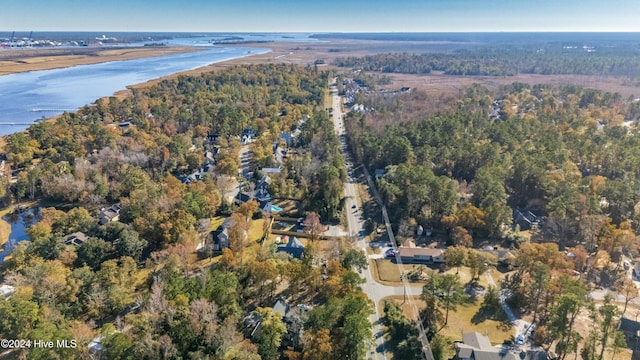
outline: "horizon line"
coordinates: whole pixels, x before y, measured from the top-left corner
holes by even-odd
[[[107,32],[130,33],[179,33],[183,34],[192,33],[233,33],[256,34],[266,33],[283,34],[289,33],[308,34],[399,34],[456,33],[462,34],[469,33],[485,33],[489,34],[506,33],[636,33],[640,34],[640,30],[502,30],[498,31],[494,30],[486,30],[444,31],[219,31],[182,31],[184,30],[172,31],[144,30],[133,31],[111,30],[0,30],[0,32],[32,32],[36,33],[41,32],[66,32],[70,33],[85,32]]]

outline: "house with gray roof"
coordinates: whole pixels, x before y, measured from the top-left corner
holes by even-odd
[[[115,204],[107,208],[103,208],[100,213],[99,216],[99,221],[100,225],[104,225],[110,222],[117,221],[119,220],[119,217],[121,208],[119,204]]]
[[[455,343],[456,354],[453,360],[546,360],[548,357],[547,353],[542,350],[537,349],[527,350],[523,350],[505,345],[492,346],[488,337],[477,332],[463,334],[463,341]]]
[[[288,254],[297,259],[301,259],[303,255],[304,251],[304,245],[294,236],[288,243],[279,245],[276,252],[284,252]]]
[[[64,244],[67,245],[71,245],[78,246],[80,245],[88,239],[87,235],[82,232],[74,232],[74,233],[67,235],[64,239]]]

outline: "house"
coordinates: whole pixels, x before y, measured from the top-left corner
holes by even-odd
[[[284,252],[288,254],[297,259],[301,259],[303,255],[304,251],[304,245],[294,236],[288,243],[284,244],[278,245],[277,252]]]
[[[287,329],[287,333],[283,334],[282,341],[282,345],[286,347],[291,347],[298,351],[302,349],[301,344],[301,340],[304,328],[303,326],[307,311],[311,309],[309,306],[302,304],[292,307],[283,299],[278,299],[272,307],[273,312],[280,315]],[[260,336],[262,325],[262,318],[254,311],[244,318],[243,323],[245,327],[245,331],[250,337],[254,338]]]
[[[283,318],[287,314],[289,310],[289,306],[287,302],[286,301],[282,299],[278,299],[272,308],[274,313],[280,314]]]
[[[119,216],[121,208],[119,204],[115,204],[110,207],[105,209],[105,208],[102,209],[99,215],[99,223],[100,225],[104,225],[110,222],[117,221],[119,220]]]
[[[217,236],[214,237],[213,250],[216,251],[222,251],[222,249],[229,247],[229,236],[228,229],[232,224],[232,218],[227,218],[220,227],[223,229],[219,232]]]
[[[531,350],[521,350],[503,345],[496,346],[492,346],[488,337],[476,332],[463,334],[463,341],[455,343],[456,354],[453,359],[458,360],[544,360],[548,359],[547,353],[542,350],[535,349]]]
[[[103,348],[102,344],[103,336],[99,335],[92,339],[88,346],[89,352],[91,354],[97,354],[102,352],[104,348]]]
[[[241,205],[251,200],[251,196],[248,194],[240,192],[238,192],[235,198],[235,202],[237,205]]]
[[[281,132],[280,134],[280,138],[284,139],[285,143],[286,143],[287,147],[291,146],[293,139],[293,137],[291,133],[285,132]]]
[[[211,233],[213,242],[213,251],[221,251],[225,248],[229,248],[229,233],[228,229],[233,225],[232,217],[228,217],[223,223],[216,231]],[[245,229],[244,233],[245,241],[248,236],[249,235]],[[217,232],[217,235],[214,234]]]
[[[525,210],[513,209],[513,227],[514,229],[518,226],[520,230],[529,230],[537,227],[540,223],[540,218],[529,210]]]
[[[221,251],[225,248],[229,248],[229,234],[227,228],[225,228],[214,238],[213,247],[213,251]]]
[[[85,242],[88,238],[87,235],[81,232],[74,232],[74,233],[67,235],[64,239],[64,244],[67,245],[71,245],[78,246]]]
[[[425,248],[417,247],[398,247],[398,253],[402,261],[406,263],[420,262],[425,263],[423,262],[443,263],[445,262],[444,249]]]
[[[241,135],[241,141],[243,145],[245,145],[251,142],[257,138],[257,134],[251,127],[247,127],[249,128],[244,129]]]
[[[260,203],[260,207],[262,207],[268,202],[272,199],[272,198],[268,191],[268,186],[271,182],[271,178],[266,174],[258,183],[255,190],[255,199]]]
[[[201,181],[203,178],[203,173],[206,172],[204,167],[199,170],[187,176],[183,176],[179,177],[179,179],[182,183],[187,184],[192,183],[190,182]],[[209,167],[207,164],[207,171]]]
[[[619,329],[621,331],[625,334],[626,341],[628,346],[635,345],[640,338],[640,323],[636,320],[632,320],[628,318],[623,316],[620,320],[620,324]],[[634,351],[632,358],[635,359],[640,358],[640,351]]]
[[[134,126],[132,122],[130,121],[126,121],[124,122],[108,124],[107,123],[107,127],[114,129],[118,129],[123,132],[127,132],[128,131]]]
[[[0,285],[0,298],[7,300],[15,293],[15,287],[9,285],[3,284],[4,285]]]

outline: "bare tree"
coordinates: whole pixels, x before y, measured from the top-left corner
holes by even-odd
[[[640,296],[639,290],[633,281],[629,278],[625,276],[619,280],[616,284],[616,289],[619,293],[625,297],[624,307],[622,313],[622,317],[626,311],[629,302],[634,299]]]
[[[308,214],[303,223],[304,228],[305,232],[309,234],[312,241],[318,240],[320,234],[324,231],[324,227],[321,222],[318,214],[312,211]]]

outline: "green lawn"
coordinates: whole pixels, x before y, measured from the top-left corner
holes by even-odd
[[[211,220],[210,230],[214,231],[219,228],[218,227],[222,225],[222,224],[226,218],[227,217],[222,216],[218,216],[211,218]]]

